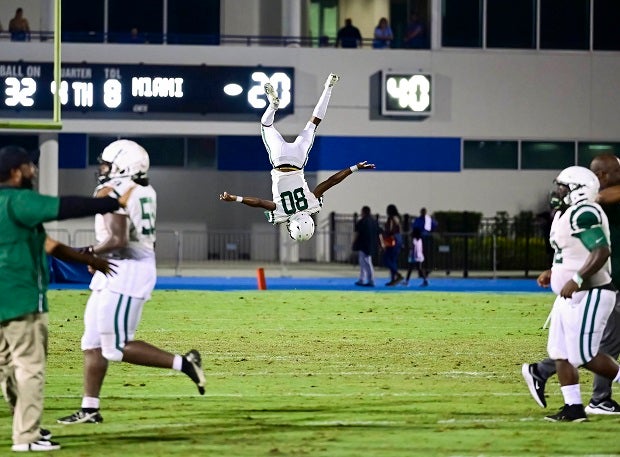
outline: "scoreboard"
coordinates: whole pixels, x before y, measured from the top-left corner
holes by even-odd
[[[243,119],[250,115],[261,114],[268,103],[262,86],[269,81],[277,90],[280,97],[279,111],[283,114],[294,113],[294,67],[179,65],[62,63],[60,88],[55,85],[52,62],[0,62],[0,113],[3,117],[24,118],[51,116],[53,105],[53,94],[58,90],[63,118],[192,119],[225,117],[229,119]]]

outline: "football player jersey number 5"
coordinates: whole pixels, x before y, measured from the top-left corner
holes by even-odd
[[[280,196],[285,214],[290,215],[295,213],[298,211],[302,211],[308,209],[309,204],[305,196],[303,188],[299,187],[292,191],[286,191],[281,193]]]
[[[140,198],[140,202],[142,215],[142,224],[141,233],[144,235],[151,235],[155,233],[155,215],[153,211],[152,204],[152,200],[149,196],[145,198]]]

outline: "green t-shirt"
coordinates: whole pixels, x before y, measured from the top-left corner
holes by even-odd
[[[57,219],[59,209],[60,198],[42,195],[34,191],[10,187],[0,187],[0,322],[14,319],[31,313],[48,311],[46,293],[49,280],[49,270],[44,247],[46,236],[42,223]]]

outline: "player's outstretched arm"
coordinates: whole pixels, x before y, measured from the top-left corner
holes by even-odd
[[[223,201],[230,202],[237,202],[242,203],[248,206],[255,207],[259,207],[269,211],[272,211],[276,209],[276,205],[273,201],[261,199],[256,197],[244,197],[231,194],[225,192],[219,195],[219,199]]]
[[[374,169],[376,165],[367,163],[367,161],[357,163],[349,168],[344,169],[331,176],[324,181],[318,184],[312,193],[318,198],[322,197],[327,190],[343,181],[347,177],[356,171],[366,169]]]

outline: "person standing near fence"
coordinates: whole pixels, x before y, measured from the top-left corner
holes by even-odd
[[[403,285],[408,286],[413,268],[417,269],[418,276],[423,279],[421,286],[424,287],[428,286],[428,273],[425,264],[425,258],[423,244],[420,229],[416,227],[412,230],[411,239],[411,246],[408,258],[408,269],[405,280],[403,281]]]
[[[375,287],[374,268],[372,258],[376,253],[379,242],[379,234],[380,230],[377,221],[372,217],[370,207],[364,205],[361,210],[361,218],[355,223],[355,231],[352,249],[358,252],[358,259],[360,270],[359,279],[354,285],[366,287]]]
[[[72,414],[56,421],[62,424],[99,423],[104,420],[100,412],[100,393],[107,370],[109,361],[180,371],[189,377],[196,385],[200,394],[204,396],[205,378],[201,364],[201,355],[194,348],[183,356],[167,352],[144,341],[133,340],[140,321],[144,304],[149,300],[156,281],[155,245],[156,193],[148,181],[149,155],[138,143],[127,140],[118,140],[108,145],[101,154],[99,180],[101,184],[96,189],[96,195],[103,192],[122,193],[128,186],[135,189],[125,211],[104,216],[99,214],[95,220],[96,245],[87,247],[87,252],[108,257],[117,265],[117,275],[111,278],[96,272],[90,284],[91,293],[84,314],[84,331],[81,342],[84,359],[84,388],[81,408]]]
[[[433,232],[437,231],[438,223],[431,215],[427,214],[427,208],[422,207],[418,216],[411,222],[411,231],[417,228],[420,232],[426,260],[426,272],[431,271],[434,267],[434,253]]]
[[[384,251],[383,254],[384,265],[390,270],[390,279],[385,285],[389,287],[395,286],[404,278],[398,271],[399,254],[402,248],[403,243],[401,231],[401,217],[395,204],[389,204],[386,210],[387,218],[381,236],[381,244]]]

